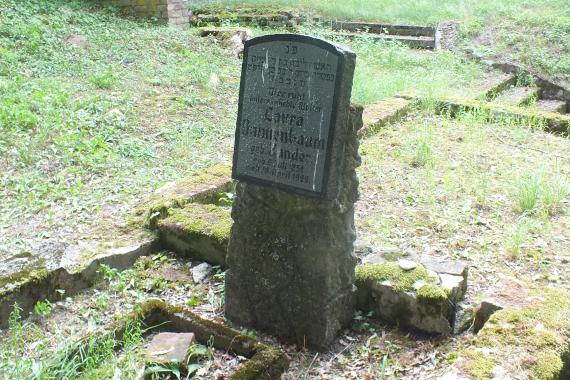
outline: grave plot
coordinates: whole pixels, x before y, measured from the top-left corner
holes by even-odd
[[[351,130],[345,147],[349,165],[337,156],[337,165],[319,167],[319,156],[311,158],[314,149],[325,156],[325,139],[335,137],[329,124],[318,138],[307,139],[322,104],[307,104],[305,115],[251,108],[241,116],[238,132],[254,141],[265,139],[274,129],[259,128],[260,121],[304,127],[301,151],[279,151],[293,161],[301,156],[315,166],[310,180],[302,167],[295,178],[257,170],[248,159],[241,161],[241,184],[237,190],[230,178],[231,167],[220,165],[197,171],[208,162],[229,161],[233,128],[222,125],[229,118],[232,126],[235,102],[219,107],[220,99],[237,98],[237,75],[230,70],[218,77],[217,69],[238,67],[241,55],[226,48],[215,50],[216,65],[205,65],[212,51],[203,45],[212,41],[186,34],[156,45],[165,54],[161,75],[144,71],[145,80],[161,109],[165,106],[186,110],[178,117],[221,120],[220,125],[186,124],[145,136],[161,147],[188,128],[192,132],[177,143],[195,153],[187,170],[196,174],[159,189],[144,203],[132,207],[126,225],[115,225],[96,232],[107,237],[104,245],[85,242],[46,253],[46,261],[26,253],[8,259],[9,278],[0,281],[0,325],[4,328],[0,347],[0,374],[17,378],[36,374],[71,377],[126,377],[148,370],[193,373],[196,378],[518,378],[563,379],[569,376],[568,258],[559,253],[567,251],[568,140],[543,130],[567,131],[568,119],[558,99],[565,91],[509,74],[487,72],[478,84],[481,65],[468,63],[444,51],[411,51],[380,36],[390,25],[365,24],[368,31],[380,31],[379,42],[366,33],[364,37],[333,35],[333,40],[353,47],[364,63],[357,67],[353,100],[365,102],[362,128],[360,106],[350,105],[344,92],[344,107],[326,103],[326,109],[345,109]],[[246,98],[250,103],[262,103],[267,89],[254,81],[244,86],[257,95]],[[274,192],[276,188],[296,188],[298,193],[334,201],[331,204]],[[119,87],[107,91],[114,97],[123,84],[112,84],[113,74],[92,79],[104,94],[105,83]],[[294,43],[265,47],[273,55],[297,53]],[[124,144],[119,152],[125,156],[150,154],[138,145]],[[271,155],[263,144],[239,152],[244,157]],[[320,66],[319,78],[333,78],[336,61]],[[435,90],[391,98],[386,97],[409,87]],[[257,51],[258,62],[245,60],[254,72],[269,64]],[[170,353],[188,353],[177,356],[180,364],[167,369],[164,360]],[[172,73],[193,65],[208,73],[196,82],[196,69],[181,70],[187,78]],[[122,111],[103,111],[120,128]],[[113,139],[96,142],[101,151],[113,151]],[[341,180],[339,198],[334,185],[328,190],[327,176]],[[330,37],[330,31],[318,24],[315,29],[299,29]],[[362,162],[358,170],[360,200],[357,203],[353,171]],[[232,236],[233,217],[243,217],[239,233]],[[290,131],[280,139],[298,142],[300,133]],[[443,98],[439,92],[461,92],[460,98]],[[360,35],[360,25],[344,24],[334,28],[353,29]],[[355,285],[354,308],[345,293]],[[153,113],[139,104],[135,111],[146,117]],[[159,165],[147,175],[153,188]],[[230,293],[232,315],[223,312]],[[13,312],[14,301],[21,301],[22,311]],[[247,183],[253,177],[269,186]],[[257,287],[254,299],[244,289]],[[297,254],[293,266],[282,263]],[[79,48],[89,58],[89,45]],[[319,54],[302,57],[310,63]],[[173,121],[153,118],[160,125]],[[131,65],[121,54],[121,65]],[[81,38],[68,39],[81,46]],[[343,175],[351,179],[343,188]]]
[[[210,34],[227,30],[227,25],[232,24],[244,26],[269,27],[277,28],[282,27],[293,31],[301,29],[304,24],[327,31],[327,38],[346,39],[363,38],[374,41],[383,42],[394,42],[417,49],[451,49],[455,47],[457,36],[458,24],[451,22],[443,23],[433,26],[411,25],[380,23],[360,21],[345,21],[333,20],[318,16],[312,16],[276,7],[260,6],[254,7],[250,6],[232,7],[209,5],[210,6],[192,6],[192,23]]]

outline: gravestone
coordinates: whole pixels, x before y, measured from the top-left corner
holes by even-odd
[[[226,275],[226,316],[234,322],[271,333],[302,345],[325,349],[343,326],[352,319],[353,308],[355,259],[352,253],[355,238],[354,217],[354,203],[359,195],[355,169],[360,163],[356,133],[362,124],[362,108],[349,106],[355,61],[353,53],[320,39],[299,35],[279,34],[255,38],[246,42],[243,61],[238,115],[234,150],[233,177],[239,181],[232,211],[233,224],[227,259],[229,269]]]

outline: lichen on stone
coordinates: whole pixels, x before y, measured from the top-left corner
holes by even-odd
[[[413,269],[405,272],[397,263],[387,262],[389,263],[373,264],[364,264],[356,267],[356,278],[357,282],[375,281],[378,282],[389,281],[395,290],[408,292],[414,290],[413,285],[420,280],[424,280],[428,284],[436,285],[436,277],[430,276],[425,266],[419,265]],[[433,291],[433,288],[428,289]],[[426,288],[426,295],[428,293]]]

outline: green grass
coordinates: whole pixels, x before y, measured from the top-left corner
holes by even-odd
[[[540,124],[533,129],[510,120],[489,123],[484,112],[468,112],[453,118],[446,116],[433,116],[429,110],[419,110],[415,115],[381,130],[377,135],[363,141],[361,145],[362,166],[359,170],[361,199],[356,222],[360,236],[375,246],[403,246],[413,252],[421,252],[426,249],[437,249],[441,255],[471,260],[477,265],[487,260],[516,259],[533,262],[523,267],[529,277],[541,271],[555,270],[549,267],[534,267],[547,260],[554,263],[559,252],[565,250],[566,244],[559,244],[557,239],[568,234],[568,209],[567,205],[569,161],[560,159],[568,147],[568,140],[564,137],[548,134],[540,130]]]
[[[362,0],[339,1],[327,0],[248,0],[244,1],[228,0],[201,0],[196,6],[208,4],[235,6],[240,5],[274,5],[290,9],[296,9],[303,13],[317,13],[332,18],[364,20],[389,23],[417,24],[422,25],[430,24],[434,25],[442,21],[451,20],[460,21],[465,45],[473,45],[481,55],[492,58],[496,56],[514,59],[533,68],[540,73],[545,73],[570,82],[570,8],[566,0],[515,0],[511,1],[473,0],[453,0],[439,1],[433,0],[411,1],[382,0],[378,1]]]
[[[237,98],[239,63],[216,44],[173,28],[118,18],[112,9],[103,8],[96,2],[54,0],[34,1],[0,0],[0,134],[0,232],[0,252],[27,249],[32,241],[50,237],[55,231],[88,219],[106,206],[132,202],[162,183],[190,173],[221,160],[229,160]],[[83,35],[88,42],[88,50],[65,42],[72,35]],[[214,72],[222,82],[214,89],[208,82]],[[30,225],[23,234],[17,224]]]
[[[49,338],[40,334],[34,338],[35,344],[35,357],[26,356],[26,346],[30,344],[29,330],[33,327],[29,322],[23,322],[19,308],[16,303],[10,317],[7,344],[0,346],[0,377],[14,379],[98,379],[111,378],[118,373],[122,374],[121,378],[132,378],[145,362],[144,353],[141,347],[143,340],[142,322],[136,318],[126,321],[124,332],[119,339],[115,337],[115,331],[92,333],[82,339],[76,336],[58,336],[59,344],[55,353],[49,346]]]
[[[3,63],[0,67],[0,190],[0,253],[24,251],[47,238],[68,237],[78,231],[77,226],[93,222],[100,213],[120,214],[158,186],[221,161],[230,162],[236,113],[241,62],[231,56],[229,50],[211,38],[198,38],[192,30],[187,32],[139,20],[119,18],[112,8],[101,7],[100,2],[52,0],[34,1],[0,0],[0,51]],[[348,45],[357,53],[358,59],[352,101],[367,104],[402,91],[419,90],[435,95],[467,93],[471,84],[479,77],[480,67],[447,53],[418,51],[393,43],[381,43],[363,39],[349,41],[338,39],[338,43]],[[301,32],[327,37],[325,31],[314,25],[306,25]],[[86,40],[86,47],[69,44],[70,37],[80,35]],[[255,30],[256,35],[273,32],[269,30]]]
[[[317,25],[309,23],[300,27],[299,33],[320,37],[349,48],[357,54],[357,62],[353,84],[352,101],[362,104],[370,104],[383,98],[410,91],[422,92],[428,96],[468,96],[481,74],[483,67],[473,62],[469,62],[447,51],[438,51],[434,52],[411,49],[401,44],[394,42],[375,41],[369,38],[357,38],[351,41],[339,36],[332,35],[326,30]],[[256,35],[270,33],[268,30],[256,30]]]

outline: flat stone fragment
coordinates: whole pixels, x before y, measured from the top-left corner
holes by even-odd
[[[420,265],[413,269],[406,271],[400,267],[397,261],[377,264],[365,264],[358,266],[356,270],[357,300],[357,307],[364,311],[373,311],[375,316],[386,321],[391,322],[399,326],[431,334],[449,334],[454,317],[454,302],[450,302],[448,295],[444,289],[433,282],[434,278],[428,276],[425,268]]]
[[[429,270],[436,272],[440,274],[448,274],[458,276],[463,276],[467,281],[468,268],[466,264],[460,261],[445,260],[439,259],[435,257],[427,255],[421,255],[419,261],[424,266]]]
[[[405,259],[400,259],[398,260],[398,264],[404,271],[408,271],[413,269],[417,267],[417,263],[413,261]]]
[[[192,272],[193,281],[197,284],[203,282],[212,272],[212,266],[207,263],[202,263],[192,268],[191,272]]]
[[[195,338],[194,333],[176,333],[164,332],[154,336],[146,351],[148,363],[163,363],[163,364],[175,362],[185,365],[187,361],[188,353],[189,349],[194,342]]]
[[[459,302],[464,296],[467,289],[467,282],[463,276],[452,275],[443,273],[439,275],[441,282],[441,287],[448,292],[450,300],[454,302]]]
[[[373,300],[371,306],[374,313],[383,319],[397,324],[401,326],[424,332],[431,334],[441,334],[446,335],[451,332],[451,327],[447,315],[449,305],[447,300],[439,300],[435,301],[424,300],[420,302],[414,293],[398,291],[388,282],[373,284],[371,287]]]

